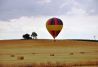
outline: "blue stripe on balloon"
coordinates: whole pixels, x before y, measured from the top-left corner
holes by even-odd
[[[59,25],[63,25],[62,21],[59,19],[58,18],[58,23]]]

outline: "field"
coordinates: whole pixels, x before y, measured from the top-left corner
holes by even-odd
[[[47,40],[43,39],[40,39],[36,40],[1,40],[0,43],[0,67],[98,67],[98,42],[94,41],[89,41],[73,40],[56,40],[56,41],[45,39]]]

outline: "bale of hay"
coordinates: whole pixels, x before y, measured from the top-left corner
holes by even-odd
[[[16,56],[12,54],[12,55],[9,56],[14,57]]]
[[[54,54],[50,54],[50,56],[54,56]]]
[[[72,53],[71,51],[70,55],[74,55],[73,51]]]
[[[86,52],[80,52],[80,54],[84,54]]]
[[[24,56],[18,56],[17,59],[20,60],[24,60]]]

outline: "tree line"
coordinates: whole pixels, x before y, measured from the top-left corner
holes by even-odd
[[[31,35],[27,33],[25,35],[24,33],[22,37],[24,37],[22,38],[27,40],[30,39],[37,39],[37,35],[38,36],[36,32],[32,32],[32,34]]]

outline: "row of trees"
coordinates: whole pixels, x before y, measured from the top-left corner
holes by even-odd
[[[32,34],[31,35],[27,33],[22,36],[24,39],[33,39],[31,38],[36,39],[37,39],[37,35],[38,36],[36,32],[32,32]]]

